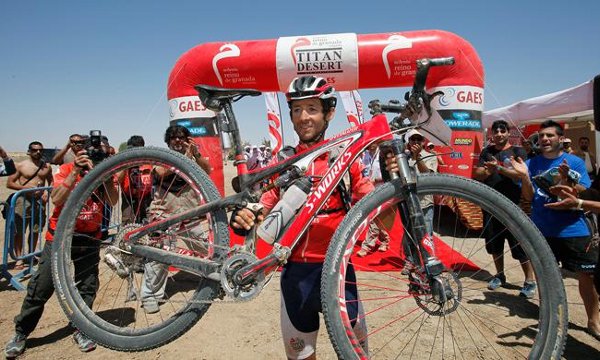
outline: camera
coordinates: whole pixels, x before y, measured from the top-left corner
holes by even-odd
[[[102,135],[100,130],[91,130],[88,137],[85,142],[84,148],[87,152],[87,156],[91,159],[94,166],[108,157],[108,153],[103,150],[102,145]]]

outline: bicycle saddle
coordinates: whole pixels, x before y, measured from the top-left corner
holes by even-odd
[[[205,106],[211,110],[216,111],[220,111],[222,108],[222,101],[230,99],[236,101],[245,96],[258,96],[262,94],[260,91],[252,89],[234,89],[222,88],[205,85],[196,85],[194,88],[198,91],[200,99]]]

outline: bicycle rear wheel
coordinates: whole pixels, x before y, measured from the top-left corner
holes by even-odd
[[[537,292],[532,299],[518,296],[524,277],[520,262],[511,259],[511,252],[506,246],[503,252],[508,285],[491,291],[487,285],[496,273],[493,259],[486,251],[483,231],[490,223],[487,217],[479,229],[467,228],[447,206],[434,205],[433,228],[437,254],[447,269],[442,275],[445,287],[451,289],[450,296],[444,300],[436,299],[423,271],[417,266],[409,266],[402,274],[403,258],[398,233],[393,234],[389,250],[385,253],[375,252],[363,258],[353,256],[360,240],[364,238],[369,226],[385,208],[397,209],[401,201],[399,181],[386,183],[364,198],[352,208],[334,235],[325,260],[321,291],[323,310],[328,331],[338,357],[346,359],[368,358],[391,359],[469,359],[473,358],[498,359],[528,358],[533,359],[561,358],[567,331],[567,309],[565,291],[558,267],[544,238],[530,220],[516,205],[496,191],[476,181],[448,175],[432,174],[418,176],[418,195],[433,195],[437,203],[459,203],[477,211],[479,207],[488,212],[518,240],[532,267],[537,285]],[[360,305],[344,298],[346,286],[358,286]],[[352,263],[357,273],[356,284],[349,284],[344,281],[347,265]],[[506,237],[506,232],[498,232],[498,236]],[[355,311],[362,305],[362,311]]]
[[[219,192],[204,171],[181,154],[165,149],[147,147],[125,151],[103,161],[87,174],[75,188],[66,203],[56,227],[52,261],[55,285],[62,308],[77,328],[104,346],[117,350],[136,351],[158,347],[175,339],[192,327],[207,311],[211,303],[221,292],[220,282],[173,268],[170,264],[146,260],[127,251],[125,236],[128,232],[175,214],[221,198]],[[226,258],[229,246],[229,236],[225,210],[219,210],[198,218],[174,224],[164,231],[156,231],[141,238],[136,244],[178,256],[191,256],[219,263]],[[89,207],[106,193],[104,184],[112,182],[118,186],[119,200],[115,206],[104,206],[102,219],[94,218],[87,219],[85,227],[89,230],[91,224],[102,228],[103,241],[96,240],[97,235],[81,232],[80,215],[85,214]],[[172,170],[170,177],[157,177],[153,169],[160,168]],[[94,290],[94,280],[82,280],[82,272],[97,279]],[[87,286],[88,297],[80,295],[81,287]],[[95,295],[92,304],[89,298],[90,287]]]

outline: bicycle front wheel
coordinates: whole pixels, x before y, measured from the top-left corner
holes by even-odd
[[[516,205],[496,191],[476,181],[449,175],[430,174],[418,176],[417,189],[419,196],[429,195],[434,199],[432,228],[436,254],[446,268],[436,283],[431,282],[413,254],[404,254],[410,250],[397,239],[412,240],[398,225],[399,219],[393,225],[391,212],[401,206],[400,181],[386,183],[364,198],[353,207],[335,233],[327,253],[322,280],[321,296],[326,325],[335,350],[340,358],[349,359],[464,359],[540,359],[561,358],[567,331],[567,309],[565,291],[557,264],[543,236],[526,215]],[[386,252],[375,251],[362,258],[353,255],[373,222],[387,230],[396,229]],[[476,214],[482,209],[488,213],[479,224],[461,222],[459,209],[450,210],[448,204],[461,204],[462,210],[468,208]],[[511,236],[517,240],[510,246],[505,246],[500,254],[486,251],[486,238],[498,237],[502,243]],[[533,291],[519,293],[524,280],[524,269],[528,266],[533,272],[538,287]],[[507,282],[496,289],[490,282],[496,274],[496,264],[502,258]],[[350,263],[356,271],[356,279],[348,280],[345,274]],[[495,235],[490,237],[490,226],[495,226]],[[444,291],[436,293],[436,284],[440,284]],[[358,296],[347,296],[358,287]],[[517,254],[518,261],[511,258],[512,253]]]
[[[211,303],[220,293],[220,283],[200,275],[182,271],[166,261],[151,261],[128,252],[128,243],[181,257],[193,257],[216,263],[226,259],[229,246],[229,236],[225,211],[221,210],[173,224],[166,229],[153,232],[135,241],[126,239],[127,233],[174,215],[220,198],[219,192],[204,171],[181,154],[165,149],[147,147],[124,151],[101,162],[81,180],[68,198],[56,227],[53,248],[52,262],[55,285],[62,308],[77,328],[104,346],[122,351],[135,351],[158,347],[175,339],[187,331],[205,314]],[[118,189],[118,200],[107,201],[108,188],[113,183]],[[158,176],[159,169],[170,171]]]

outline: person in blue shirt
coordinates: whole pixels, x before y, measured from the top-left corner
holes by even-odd
[[[557,261],[561,263],[562,267],[575,273],[579,284],[579,290],[588,318],[587,330],[590,334],[600,334],[600,319],[598,295],[595,290],[593,277],[598,257],[598,249],[591,246],[591,234],[586,222],[581,203],[573,209],[565,210],[558,210],[552,206],[558,199],[540,187],[532,180],[534,176],[542,174],[552,169],[556,169],[561,184],[567,184],[580,192],[590,187],[591,183],[583,160],[576,156],[563,151],[561,144],[565,133],[560,125],[550,119],[541,124],[539,132],[539,144],[542,155],[530,159],[525,162],[521,159],[511,159],[513,167],[519,174],[522,181],[522,194],[525,199],[532,201],[532,220],[540,230],[547,240]],[[569,183],[569,171],[577,172],[580,177],[578,184]]]

